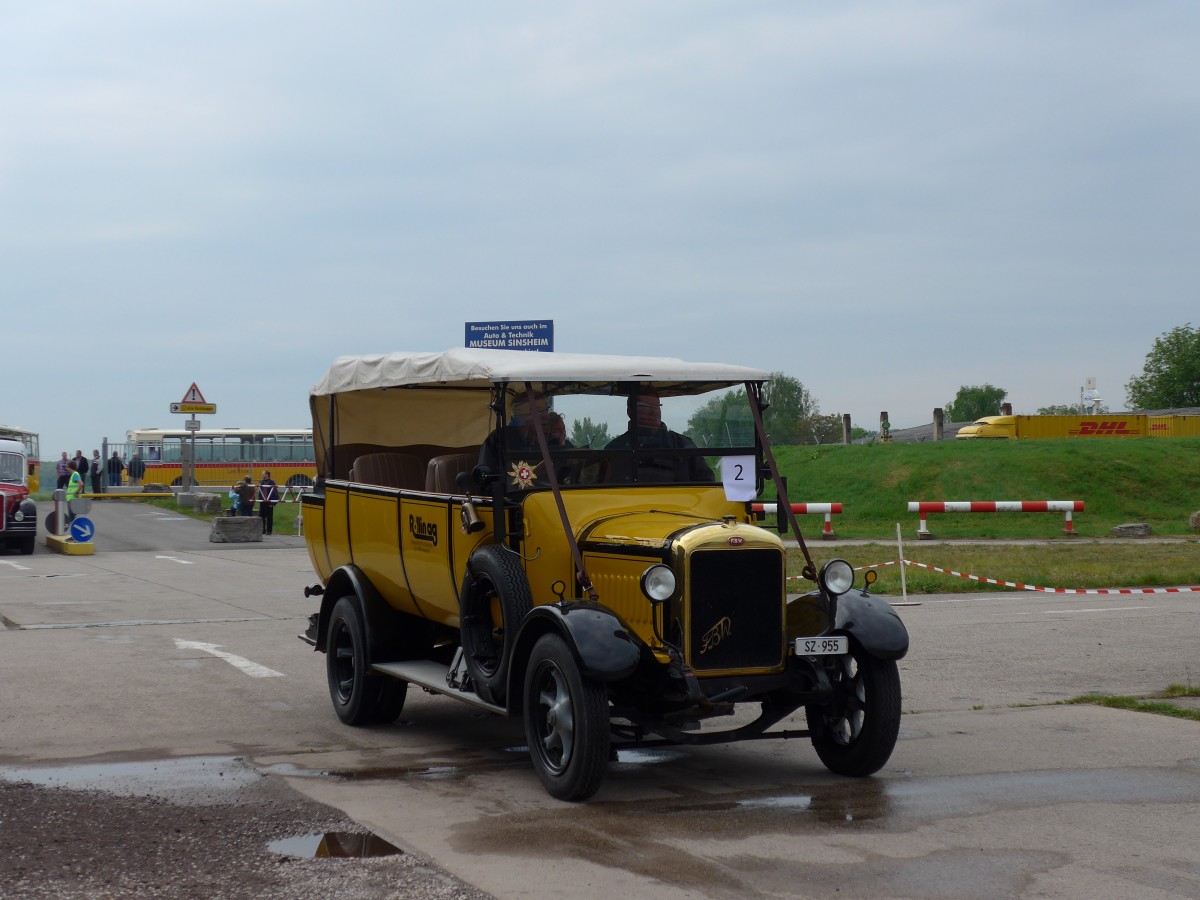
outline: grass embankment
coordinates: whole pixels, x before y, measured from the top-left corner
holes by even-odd
[[[907,536],[915,537],[918,514],[906,512],[909,501],[1084,500],[1085,511],[1074,514],[1074,530],[1081,536],[1106,537],[1114,525],[1133,522],[1149,524],[1156,535],[1197,536],[1188,526],[1188,514],[1200,509],[1200,438],[1149,439],[998,441],[951,440],[939,442],[776,448],[776,457],[794,502],[843,502],[846,511],[833,519],[838,537],[893,540],[898,522]],[[1064,516],[1060,513],[931,514],[928,527],[937,538],[1049,538],[1063,535]],[[821,520],[811,516],[806,531],[819,536]]]
[[[843,502],[845,512],[833,518],[837,538],[878,541],[868,545],[839,547],[836,552],[858,567],[896,559],[896,524],[900,523],[907,559],[978,576],[1044,587],[1079,589],[1200,584],[1200,536],[1188,526],[1189,513],[1200,509],[1200,438],[1106,440],[971,441],[776,448],[777,460],[794,502]],[[1036,500],[1083,500],[1086,509],[1072,517],[1077,539],[1065,538],[1062,513],[980,513],[929,515],[928,526],[935,539],[1055,539],[1052,543],[1032,545],[925,544],[916,539],[918,515],[907,511],[909,501]],[[910,593],[998,590],[995,586],[908,566],[904,571]],[[1171,543],[1097,543],[1079,538],[1106,538],[1115,525],[1132,522],[1149,524],[1155,535],[1181,539]],[[820,561],[834,554],[820,542],[821,517],[799,517],[814,557]],[[878,593],[900,593],[899,566],[879,568]],[[801,569],[796,553],[791,571]]]

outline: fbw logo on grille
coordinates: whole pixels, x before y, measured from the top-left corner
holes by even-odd
[[[1140,436],[1142,432],[1138,427],[1128,427],[1126,420],[1107,421],[1103,420],[1081,422],[1079,429],[1068,430],[1068,436]]]

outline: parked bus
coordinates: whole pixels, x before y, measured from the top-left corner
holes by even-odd
[[[269,470],[277,484],[293,487],[306,487],[311,485],[315,476],[315,459],[311,429],[261,429],[241,428],[201,429],[194,432],[181,429],[144,428],[128,430],[123,462],[127,465],[135,452],[145,464],[143,482],[177,486],[182,484],[182,466],[185,445],[190,446],[195,435],[195,483],[202,487],[226,487],[248,475],[257,481],[263,470]]]
[[[0,439],[10,439],[19,441],[25,446],[27,486],[30,492],[34,493],[38,491],[40,486],[40,449],[38,433],[10,426],[0,425]]]

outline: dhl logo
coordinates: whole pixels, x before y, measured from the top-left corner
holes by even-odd
[[[1089,421],[1081,422],[1079,429],[1068,430],[1068,436],[1139,436],[1143,433],[1139,427],[1127,427],[1126,420],[1112,421],[1101,421]]]

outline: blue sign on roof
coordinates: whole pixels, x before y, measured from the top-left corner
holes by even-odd
[[[504,349],[553,352],[553,320],[518,320],[499,322],[466,322],[465,327],[465,347],[472,349]]]

